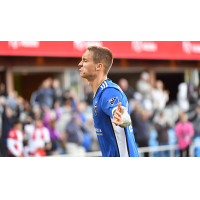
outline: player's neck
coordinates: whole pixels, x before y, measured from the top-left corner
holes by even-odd
[[[88,79],[88,83],[92,90],[94,94],[94,97],[96,93],[98,88],[103,81],[107,79],[107,75],[102,75],[104,76],[99,76],[94,79],[90,81]]]

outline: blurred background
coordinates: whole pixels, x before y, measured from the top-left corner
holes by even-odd
[[[22,156],[28,157],[41,156],[101,156],[97,136],[93,125],[92,110],[93,93],[85,80],[79,76],[78,64],[81,60],[82,55],[88,46],[94,45],[107,47],[113,52],[114,62],[108,76],[111,80],[119,85],[126,95],[129,102],[130,113],[136,142],[141,156],[167,157],[174,156],[200,156],[200,93],[199,80],[200,58],[200,42],[180,41],[165,42],[147,41],[66,41],[62,42],[34,41],[2,41],[0,47],[0,155],[5,157]]]

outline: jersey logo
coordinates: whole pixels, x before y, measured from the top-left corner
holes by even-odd
[[[115,97],[111,99],[110,98],[109,103],[112,105],[110,106],[114,106],[118,105],[119,101],[119,98],[117,97]]]
[[[94,113],[96,117],[97,115],[97,104],[95,104],[94,109]]]

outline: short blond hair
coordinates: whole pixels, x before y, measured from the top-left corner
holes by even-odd
[[[91,46],[87,47],[88,52],[89,51],[92,51],[93,53],[93,60],[95,64],[99,63],[103,63],[103,64],[105,68],[105,74],[109,74],[108,73],[112,65],[113,61],[113,57],[112,53],[109,49],[105,47],[95,46]]]

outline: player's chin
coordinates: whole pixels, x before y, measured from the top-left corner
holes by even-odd
[[[83,79],[84,78],[84,74],[81,72],[80,71],[80,75]]]
[[[83,73],[80,72],[80,76],[83,78],[87,78],[87,75]]]

